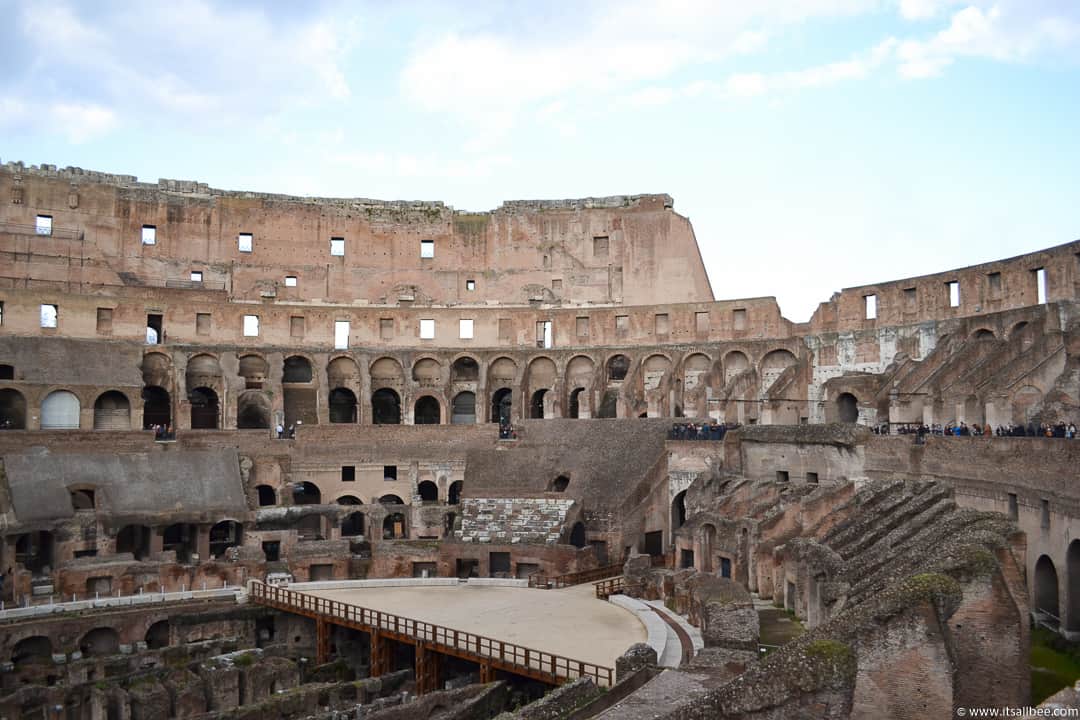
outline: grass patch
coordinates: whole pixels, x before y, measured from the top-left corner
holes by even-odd
[[[1063,688],[1073,685],[1080,677],[1080,647],[1065,640],[1059,635],[1043,628],[1037,628],[1032,631],[1030,661],[1031,671],[1032,705],[1037,705]]]

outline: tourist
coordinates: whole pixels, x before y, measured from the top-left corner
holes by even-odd
[[[283,439],[284,435],[284,427],[282,423],[278,422],[275,428],[278,439]]]

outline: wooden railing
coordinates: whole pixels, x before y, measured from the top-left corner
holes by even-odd
[[[605,600],[608,599],[611,595],[624,593],[626,587],[624,577],[620,575],[618,577],[607,579],[594,583],[596,598]]]
[[[555,589],[568,587],[611,577],[622,573],[622,564],[616,564],[594,569],[554,576],[538,573],[529,576],[529,587],[548,589]]]
[[[610,687],[614,682],[614,669],[431,623],[252,581],[250,585],[250,599],[258,604],[311,617],[317,620],[374,633],[412,644],[422,642],[427,649],[462,658],[498,669],[555,684],[559,684],[582,677],[592,678],[599,686]]]

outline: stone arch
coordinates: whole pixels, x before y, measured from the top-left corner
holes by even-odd
[[[389,513],[384,519],[383,524],[383,539],[403,539],[408,537],[405,515],[399,512]]]
[[[442,366],[440,362],[434,358],[430,357],[423,357],[414,362],[411,373],[413,381],[417,382],[422,386],[436,386],[442,383]]]
[[[451,418],[451,424],[476,424],[476,394],[470,391],[463,391],[454,396],[452,403]]]
[[[708,376],[712,368],[712,359],[703,353],[692,353],[683,360],[682,376],[684,393],[702,388],[708,384]]]
[[[685,523],[687,518],[687,514],[685,502],[686,490],[683,490],[674,497],[671,504],[671,526],[672,532],[682,527]]]
[[[41,573],[48,567],[52,567],[54,554],[54,538],[52,533],[48,531],[32,531],[16,536],[15,545],[15,559],[35,576]]]
[[[495,359],[490,365],[488,371],[489,384],[500,387],[512,386],[517,376],[517,363],[509,357],[502,356]]]
[[[588,387],[592,382],[595,372],[595,364],[591,357],[584,355],[576,355],[568,362],[565,375],[567,384],[573,386]]]
[[[150,385],[142,388],[141,397],[143,404],[143,429],[149,429],[155,426],[172,427],[172,407],[170,393],[160,386]]]
[[[219,426],[220,408],[217,394],[213,389],[203,386],[192,388],[189,393],[190,413],[190,424],[192,429],[217,429]]]
[[[343,387],[336,387],[330,391],[328,399],[329,407],[329,419],[331,424],[345,424],[356,423],[358,419],[358,405],[356,396],[351,389]]]
[[[51,664],[53,651],[51,640],[45,635],[36,635],[21,639],[14,645],[10,659],[17,669],[32,664]]]
[[[403,381],[404,373],[401,364],[395,359],[389,356],[385,356],[377,359],[372,363],[369,369],[369,373],[372,379],[372,386],[377,388],[384,386],[397,387]]]
[[[109,390],[99,395],[94,404],[94,430],[130,430],[130,402],[124,393],[114,390]]]
[[[549,485],[548,490],[552,492],[557,492],[562,493],[566,491],[570,482],[570,478],[566,475],[561,474],[554,478]]]
[[[585,390],[583,387],[577,387],[570,391],[568,402],[568,410],[567,415],[569,418],[578,419],[581,414],[581,397]]]
[[[992,329],[982,327],[974,329],[971,334],[971,338],[976,341],[987,341],[996,339],[996,335]]]
[[[141,365],[142,374],[144,385],[154,385],[167,388],[172,387],[173,380],[172,373],[172,363],[169,357],[159,352],[149,352],[144,355]]]
[[[837,414],[838,421],[842,423],[856,423],[858,420],[858,399],[851,393],[849,392],[839,393],[836,400]]]
[[[452,362],[451,369],[451,382],[474,382],[479,380],[479,364],[475,358],[466,355],[459,357]]]
[[[215,356],[207,354],[199,354],[192,357],[188,360],[185,374],[186,386],[190,388],[205,386],[215,388],[221,385],[222,371],[219,361]]]
[[[1014,324],[1009,331],[1007,337],[1009,341],[1019,342],[1022,348],[1027,348],[1035,342],[1035,328],[1027,321],[1021,321]]]
[[[331,360],[327,366],[327,374],[330,385],[338,387],[353,387],[359,384],[361,377],[359,367],[354,359],[348,356],[338,356]]]
[[[442,421],[442,409],[441,404],[437,398],[431,395],[424,394],[417,398],[414,405],[413,421],[415,425],[432,424],[440,424]]]
[[[371,398],[372,408],[372,424],[401,424],[401,404],[400,397],[397,392],[389,388],[380,388],[373,393]]]
[[[448,491],[447,500],[448,504],[455,505],[460,504],[461,493],[463,489],[463,481],[458,480],[450,484]]]
[[[293,505],[314,505],[321,504],[322,499],[321,492],[316,484],[306,481],[294,485],[293,492]]]
[[[298,355],[294,355],[286,358],[283,364],[282,383],[311,383],[313,380],[313,374],[312,363],[308,358]]]
[[[732,350],[725,355],[722,362],[724,370],[724,380],[725,384],[729,383],[738,376],[751,368],[748,356],[743,352],[739,350]]]
[[[569,543],[579,549],[586,547],[587,543],[585,526],[583,522],[579,521],[572,526],[569,538]]]
[[[1069,544],[1066,557],[1067,587],[1068,591],[1066,620],[1066,630],[1073,631],[1080,630],[1080,539],[1074,539]]]
[[[608,358],[605,364],[606,380],[609,382],[617,382],[625,380],[630,368],[631,364],[630,358],[623,354],[615,354]]]
[[[378,498],[378,503],[385,505],[405,505],[404,500],[399,496],[395,494],[385,494]]]
[[[530,418],[535,419],[543,419],[545,416],[545,399],[548,393],[548,389],[542,388],[533,392],[530,403]]]
[[[117,533],[115,539],[115,549],[117,553],[131,553],[136,560],[143,560],[149,557],[151,542],[151,528],[144,525],[133,524],[122,527]]]
[[[151,624],[144,635],[144,640],[148,649],[155,650],[167,647],[171,644],[170,639],[170,622],[166,619]]]
[[[1056,619],[1060,618],[1059,599],[1059,588],[1057,572],[1053,562],[1048,555],[1041,555],[1035,564],[1034,581],[1034,611],[1045,613]]]
[[[417,490],[419,496],[422,503],[426,504],[438,502],[438,486],[430,480],[426,480],[419,483]]]
[[[531,360],[528,366],[528,376],[530,389],[537,389],[544,388],[549,389],[553,388],[556,382],[558,374],[555,362],[549,356],[537,356]]]
[[[512,413],[513,391],[509,388],[499,388],[492,395],[491,422],[498,422],[504,424],[510,423],[512,418]]]
[[[671,358],[662,353],[654,353],[645,358],[642,362],[642,377],[645,389],[648,390],[660,387],[671,371],[673,364]]]
[[[243,355],[239,358],[238,365],[238,374],[245,379],[245,389],[262,389],[267,381],[269,374],[269,365],[266,359],[260,355],[251,353]]]
[[[271,485],[261,484],[255,487],[259,507],[274,506],[278,504],[276,491]]]
[[[79,641],[79,648],[84,657],[97,657],[117,654],[119,650],[119,634],[112,627],[98,627],[87,632]]]
[[[765,354],[760,364],[761,389],[768,390],[790,366],[796,365],[798,361],[795,355],[786,349],[775,349]]]
[[[218,559],[225,557],[227,550],[232,547],[241,546],[243,539],[243,527],[240,522],[233,520],[223,520],[211,526],[209,533],[209,543],[211,558]]]
[[[237,429],[268,429],[271,425],[272,408],[270,399],[265,391],[253,389],[242,392],[237,399]]]
[[[365,529],[365,516],[363,512],[356,511],[348,514],[341,521],[341,535],[344,537],[352,537],[364,535]]]
[[[41,407],[41,429],[78,429],[80,425],[81,404],[79,398],[72,392],[65,390],[56,390],[49,394],[43,401]]]
[[[18,390],[11,388],[2,388],[0,392],[0,429],[26,429],[26,399]]]
[[[339,505],[349,506],[362,505],[361,499],[354,495],[348,494],[339,496],[335,502],[335,503]]]

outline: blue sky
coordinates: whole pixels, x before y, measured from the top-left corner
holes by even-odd
[[[1073,0],[670,0],[663,2],[354,3],[187,0],[147,3],[0,0],[0,159],[129,173],[151,182],[160,177],[199,180],[217,187],[328,196],[442,200],[459,209],[487,210],[509,200],[666,191],[693,222],[717,299],[776,295],[787,318],[801,322],[841,287],[945,270],[1080,239],[1080,3]]]

